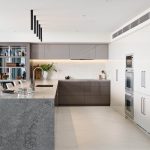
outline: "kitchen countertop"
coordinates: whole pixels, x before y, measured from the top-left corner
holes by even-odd
[[[57,90],[58,80],[45,80],[47,81],[41,80],[37,80],[35,83],[35,88],[35,92],[34,92],[31,94],[30,94],[23,96],[18,95],[17,93],[13,94],[9,94],[3,93],[0,95],[0,99],[45,99],[54,100],[55,98],[56,92]],[[39,85],[37,84],[44,85],[50,84],[54,86],[52,87],[36,87],[36,85]],[[28,82],[27,80],[24,84],[23,82],[23,87],[27,87],[28,88],[30,84],[29,80]]]
[[[54,101],[57,88],[58,81],[56,80],[51,80],[49,81],[36,81],[35,84],[52,84],[55,86],[51,87],[35,87],[35,91],[34,93],[27,96],[22,97],[17,94],[6,94],[0,95],[0,129],[0,149],[7,150],[42,150],[54,150]],[[22,87],[29,87],[30,83],[29,81],[23,83]]]
[[[111,81],[108,79],[60,79],[60,81],[103,81],[101,82]]]
[[[36,80],[35,82],[35,91],[31,94],[30,94],[23,96],[18,95],[17,93],[13,94],[9,94],[3,93],[0,95],[0,99],[47,99],[54,100],[55,98],[56,93],[57,89],[58,83],[59,80]],[[60,80],[61,81],[65,81],[67,82],[72,81],[76,82],[77,81],[84,81],[84,82],[88,81],[92,81],[107,82],[111,80],[107,80],[103,79],[105,80],[93,79],[74,79],[64,80],[66,79],[62,80],[64,79]],[[36,87],[36,85],[39,85],[37,84],[44,85],[48,85],[50,84],[54,86],[52,87]],[[30,84],[30,83],[31,82],[27,81],[23,83],[23,87],[27,87],[28,88]]]

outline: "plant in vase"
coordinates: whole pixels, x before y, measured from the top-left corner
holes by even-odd
[[[57,72],[56,67],[55,69],[54,63],[50,63],[52,64],[43,64],[40,66],[43,70],[43,79],[45,79],[45,81],[48,77],[48,73],[52,71],[53,71]]]

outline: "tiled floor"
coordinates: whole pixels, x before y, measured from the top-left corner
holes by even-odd
[[[58,107],[56,108],[55,119],[55,150],[150,150],[150,138],[146,135],[140,130],[132,123],[128,120],[124,118],[119,114],[109,107]]]

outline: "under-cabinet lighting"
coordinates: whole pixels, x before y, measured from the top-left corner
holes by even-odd
[[[63,59],[31,59],[30,62],[31,62],[35,63],[33,62],[38,63],[43,63],[53,62],[56,63],[54,62],[58,63],[56,62],[60,63],[58,62],[62,63],[60,62],[65,63],[106,63],[109,61],[107,59],[97,60],[77,60]]]

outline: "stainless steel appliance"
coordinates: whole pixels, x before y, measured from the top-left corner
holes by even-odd
[[[126,92],[131,93],[133,93],[134,89],[134,73],[132,69],[126,69],[125,78],[126,76],[125,83],[125,88]]]
[[[126,58],[126,64],[125,79],[125,93],[126,91],[125,98],[125,112],[126,116],[132,118],[130,119],[134,119],[134,102],[133,104],[134,96],[133,97],[134,89],[134,77],[133,62],[133,55],[127,55]]]
[[[127,55],[126,58],[126,68],[133,68],[133,55]]]
[[[130,117],[132,120],[134,117],[134,104],[133,100],[134,102],[133,98],[134,99],[132,94],[126,93],[125,96],[125,112],[126,116]]]

